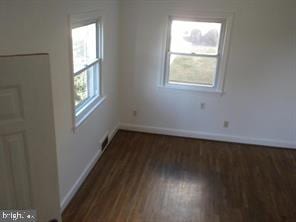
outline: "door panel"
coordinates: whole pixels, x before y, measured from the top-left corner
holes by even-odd
[[[30,195],[31,191],[30,192],[29,177],[28,166],[27,151],[25,146],[23,134],[18,132],[17,134],[9,135],[4,138],[4,144],[6,144],[6,147],[4,145],[4,149],[6,148],[6,152],[7,152],[9,156],[12,175],[14,192],[15,192],[15,199],[16,205],[18,209],[29,208],[33,205],[31,205]]]
[[[4,183],[6,183],[5,189],[6,191],[6,201],[8,201],[10,208],[15,208],[19,209],[23,208],[28,209],[32,207],[30,197],[30,193],[29,176],[28,167],[27,152],[26,154],[24,139],[22,133],[18,133],[16,134],[2,137],[0,147],[1,151],[1,162],[3,161],[4,164],[3,169],[3,173]]]
[[[21,118],[21,109],[20,98],[19,89],[16,87],[13,87],[9,88],[4,88],[0,89],[0,108],[1,106],[0,113],[0,123],[4,121],[8,121],[15,120],[19,118]]]
[[[13,179],[13,175],[9,172],[11,172],[11,167],[9,159],[9,155],[7,151],[8,150],[4,148],[4,144],[3,137],[0,137],[0,175],[1,183],[0,208],[3,209],[10,209],[16,206],[15,194],[14,190]]]

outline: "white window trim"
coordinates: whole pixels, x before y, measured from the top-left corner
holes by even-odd
[[[223,94],[224,90],[224,82],[226,71],[228,57],[229,51],[231,27],[232,26],[233,14],[214,15],[210,14],[206,16],[204,12],[202,16],[182,16],[184,15],[169,16],[167,26],[165,44],[165,48],[162,77],[160,86],[168,89],[179,90],[186,90],[202,92],[216,93]],[[214,86],[210,86],[186,83],[169,83],[169,62],[170,56],[171,30],[171,25],[173,20],[193,21],[204,22],[217,22],[222,24],[218,53],[219,58],[218,61],[216,73]]]
[[[85,15],[81,15],[77,16],[69,17],[70,37],[70,63],[71,61],[70,70],[71,82],[72,108],[73,130],[74,132],[78,129],[81,124],[85,122],[92,113],[104,102],[106,98],[103,94],[102,85],[102,76],[103,54],[103,24],[102,17],[90,18]],[[72,34],[72,29],[77,27],[89,25],[88,24],[96,23],[97,25],[97,59],[90,64],[89,64],[81,70],[75,73],[74,74],[73,55]],[[77,109],[75,105],[74,92],[74,76],[86,69],[91,67],[96,64],[99,64],[98,76],[97,80],[99,81],[98,85],[99,89],[99,95],[89,99],[90,100],[85,101],[85,104]]]

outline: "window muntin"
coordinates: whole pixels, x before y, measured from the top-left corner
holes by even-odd
[[[73,84],[75,113],[76,121],[78,121],[84,117],[84,116],[89,114],[89,110],[91,110],[95,105],[96,100],[100,97],[100,77],[101,63],[102,61],[100,57],[101,43],[100,34],[101,30],[100,23],[97,21],[82,25],[76,26],[72,28],[72,44],[73,66]]]
[[[210,20],[199,20],[177,19],[173,18],[170,22],[169,42],[167,52],[167,66],[165,83],[172,86],[175,85],[180,85],[201,88],[215,88],[216,86],[217,78],[222,51],[223,23],[223,21],[208,19]]]

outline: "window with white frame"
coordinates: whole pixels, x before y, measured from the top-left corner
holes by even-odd
[[[165,76],[164,81],[165,85],[170,87],[206,91],[221,91],[226,60],[224,41],[227,36],[226,31],[227,19],[206,19],[170,18],[166,57]]]
[[[72,44],[73,66],[73,83],[75,114],[76,126],[90,114],[95,108],[101,99],[101,64],[102,66],[101,51],[102,47],[101,34],[102,31],[100,21],[96,19],[96,21],[85,22],[80,24],[72,25]]]

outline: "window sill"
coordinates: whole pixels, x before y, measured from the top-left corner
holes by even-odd
[[[78,112],[78,114],[74,113],[74,132],[78,129],[81,124],[85,122],[88,118],[98,107],[102,105],[102,103],[106,100],[106,96],[102,96],[100,97],[96,97],[91,100],[86,106],[85,108]]]
[[[208,93],[220,95],[222,96],[224,93],[225,92],[221,89],[211,87],[203,86],[188,85],[178,84],[170,84],[166,83],[168,84],[159,85],[158,87],[160,88],[172,90],[177,90],[190,91],[204,93]]]

